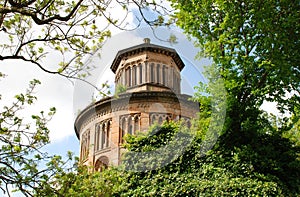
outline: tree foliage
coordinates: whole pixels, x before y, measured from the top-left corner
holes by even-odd
[[[34,196],[51,196],[55,197],[68,196],[72,197],[73,196],[103,196],[107,197],[112,195],[112,192],[118,179],[117,171],[111,170],[103,172],[94,172],[86,166],[76,166],[73,171],[68,172],[64,170],[54,176],[53,179],[43,183],[43,187],[34,191]]]
[[[8,59],[20,60],[32,63],[38,66],[44,71],[48,73],[57,74],[70,78],[81,78],[87,75],[90,68],[86,68],[83,63],[85,55],[91,54],[101,46],[105,38],[109,37],[110,33],[105,26],[99,28],[98,19],[102,14],[101,9],[92,9],[96,2],[90,1],[85,1],[81,0],[77,2],[56,0],[54,1],[37,1],[39,0],[27,1],[3,0],[0,5],[0,32],[2,39],[0,60],[4,61]],[[52,59],[53,65],[44,64]],[[53,54],[60,61],[53,61]],[[98,6],[105,8],[105,4],[101,5],[99,1]]]
[[[171,1],[176,11],[172,17],[176,22],[186,33],[195,38],[195,43],[200,49],[199,57],[205,56],[213,58],[214,66],[213,72],[209,71],[207,76],[211,84],[212,74],[217,72],[224,81],[224,86],[227,92],[227,100],[226,121],[217,147],[222,155],[230,158],[230,154],[235,154],[238,150],[241,162],[251,163],[254,170],[253,172],[275,177],[279,180],[279,185],[286,185],[281,190],[287,195],[299,194],[299,147],[292,143],[299,134],[297,123],[299,116],[299,78],[300,72],[299,63],[299,13],[300,3],[293,1],[241,1],[219,0],[200,1]],[[281,119],[277,117],[275,119],[264,112],[260,107],[264,101],[276,102],[277,106],[281,113],[292,113],[292,118],[285,117]],[[233,166],[227,166],[231,170]]]
[[[263,101],[276,101],[281,110],[287,109],[293,112],[293,106],[299,104],[299,76],[300,72],[299,67],[300,63],[299,48],[299,3],[295,1],[260,1],[256,0],[246,1],[216,0],[204,1],[172,1],[173,5],[177,10],[174,17],[178,25],[188,34],[196,37],[196,45],[202,49],[200,55],[205,56],[212,57],[220,74],[226,81],[226,89],[233,100],[231,104],[241,111],[240,116],[248,116],[248,113],[243,114],[248,107],[259,107]],[[285,95],[288,93],[297,93],[290,98]]]
[[[127,165],[131,165],[131,171],[122,171],[123,180],[119,182],[120,185],[112,194],[116,196],[220,196],[293,196],[299,194],[299,169],[300,163],[297,159],[297,154],[299,150],[295,149],[290,141],[280,136],[266,135],[260,136],[253,140],[256,146],[252,144],[245,144],[240,147],[236,147],[232,149],[223,146],[222,141],[218,141],[214,147],[203,155],[204,130],[209,130],[204,128],[202,123],[207,120],[207,116],[200,116],[199,125],[202,129],[196,128],[193,134],[193,140],[181,155],[167,165],[156,169],[136,172],[134,167],[139,167],[133,162],[135,154],[131,151],[145,152],[154,150],[170,142],[182,126],[177,123],[171,122],[163,124],[158,132],[158,126],[151,128],[146,135],[144,134],[136,136],[127,136],[126,146],[130,152],[125,153],[124,161],[125,169],[129,169]],[[159,163],[159,159],[149,161],[144,165],[153,165]],[[166,151],[163,157],[173,154]],[[109,169],[108,171],[115,171],[115,169]],[[203,112],[202,115],[208,112]]]
[[[47,158],[47,155],[43,154],[40,150],[45,144],[49,142],[47,123],[50,121],[55,112],[55,108],[51,108],[48,113],[41,111],[40,114],[31,116],[32,122],[19,115],[26,105],[32,105],[37,98],[32,94],[36,86],[41,83],[37,80],[31,81],[26,93],[22,93],[15,96],[15,101],[9,106],[4,106],[0,112],[0,141],[1,145],[0,162],[0,187],[3,192],[8,192],[11,186],[15,187],[26,195],[30,195],[31,190],[39,187],[38,182],[45,176],[47,175],[46,171],[37,169],[39,162]]]

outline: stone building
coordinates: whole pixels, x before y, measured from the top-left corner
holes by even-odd
[[[124,90],[116,96],[101,99],[85,108],[77,117],[75,121],[75,132],[80,141],[80,159],[87,165],[94,166],[96,170],[101,169],[101,166],[116,165],[120,164],[121,153],[124,151],[122,147],[124,134],[134,134],[139,131],[140,132],[147,131],[150,125],[154,123],[160,124],[166,120],[173,120],[184,119],[187,126],[190,126],[190,118],[195,117],[199,109],[199,105],[189,100],[190,96],[181,93],[181,89],[180,84],[181,80],[180,73],[185,66],[182,60],[175,50],[170,48],[151,44],[149,39],[146,38],[142,44],[119,51],[116,55],[110,68],[115,74],[115,88]]]

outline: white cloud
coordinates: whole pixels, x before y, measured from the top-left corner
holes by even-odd
[[[25,91],[28,86],[30,80],[34,79],[38,79],[43,83],[36,88],[36,95],[38,98],[34,105],[27,107],[23,110],[22,115],[25,118],[29,120],[32,114],[36,114],[43,110],[46,112],[51,107],[56,107],[57,112],[50,122],[48,126],[50,130],[50,138],[51,142],[56,143],[75,135],[74,128],[73,96],[73,90],[74,88],[70,81],[65,78],[55,75],[48,74],[44,72],[35,65],[23,61],[13,60],[6,60],[4,61],[0,61],[0,71],[8,76],[0,81],[0,88],[2,96],[2,100],[0,100],[0,107],[10,104],[14,96]],[[108,9],[114,19],[123,20],[126,13],[121,6],[111,3]],[[51,54],[44,62],[44,67],[51,68],[59,61],[56,56]],[[131,24],[133,20],[132,14],[129,14],[124,22],[125,23]],[[98,25],[104,27],[107,22],[105,19],[100,19]],[[110,26],[111,31],[115,34],[121,31],[120,29]],[[82,84],[83,89],[81,89],[81,93],[91,88],[86,84]]]
[[[21,115],[29,121],[32,114],[37,114],[41,111],[47,112],[50,107],[56,107],[58,111],[49,125],[51,141],[59,140],[71,135],[74,135],[72,119],[72,106],[73,86],[68,80],[58,76],[45,73],[33,65],[20,61],[4,61],[0,63],[1,72],[5,73],[8,76],[0,81],[0,87],[2,98],[0,106],[9,105],[11,104],[15,95],[20,93],[24,93],[31,79],[38,79],[43,83],[34,90],[38,100],[36,101],[34,105],[26,107],[22,112]]]

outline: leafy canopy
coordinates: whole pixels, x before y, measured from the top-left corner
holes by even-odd
[[[200,56],[205,56],[212,57],[220,74],[226,81],[225,87],[228,92],[235,100],[234,105],[237,105],[240,110],[250,107],[259,107],[263,101],[276,101],[281,110],[287,109],[293,112],[293,106],[299,104],[299,94],[300,56],[299,49],[300,45],[299,36],[300,27],[299,22],[300,15],[299,10],[300,6],[299,2],[290,0],[285,1],[273,0],[261,1],[257,0],[243,1],[219,0],[212,0],[206,1],[199,0],[195,1],[170,1],[176,10],[174,14],[174,19],[179,26],[188,34],[196,38],[196,44],[201,51]],[[286,96],[289,93],[298,93],[290,98]]]

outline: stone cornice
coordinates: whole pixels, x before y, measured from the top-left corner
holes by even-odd
[[[84,109],[77,117],[74,124],[75,131],[78,138],[80,137],[79,133],[81,128],[85,126],[96,119],[101,117],[109,113],[117,112],[118,111],[127,110],[131,102],[136,101],[141,102],[140,106],[144,106],[141,101],[145,101],[156,100],[160,102],[163,100],[172,101],[176,101],[180,103],[184,103],[193,106],[199,106],[199,104],[189,100],[191,96],[183,94],[176,94],[170,91],[139,91],[141,92],[125,93],[120,94],[118,98],[114,97],[108,97],[91,104]]]

